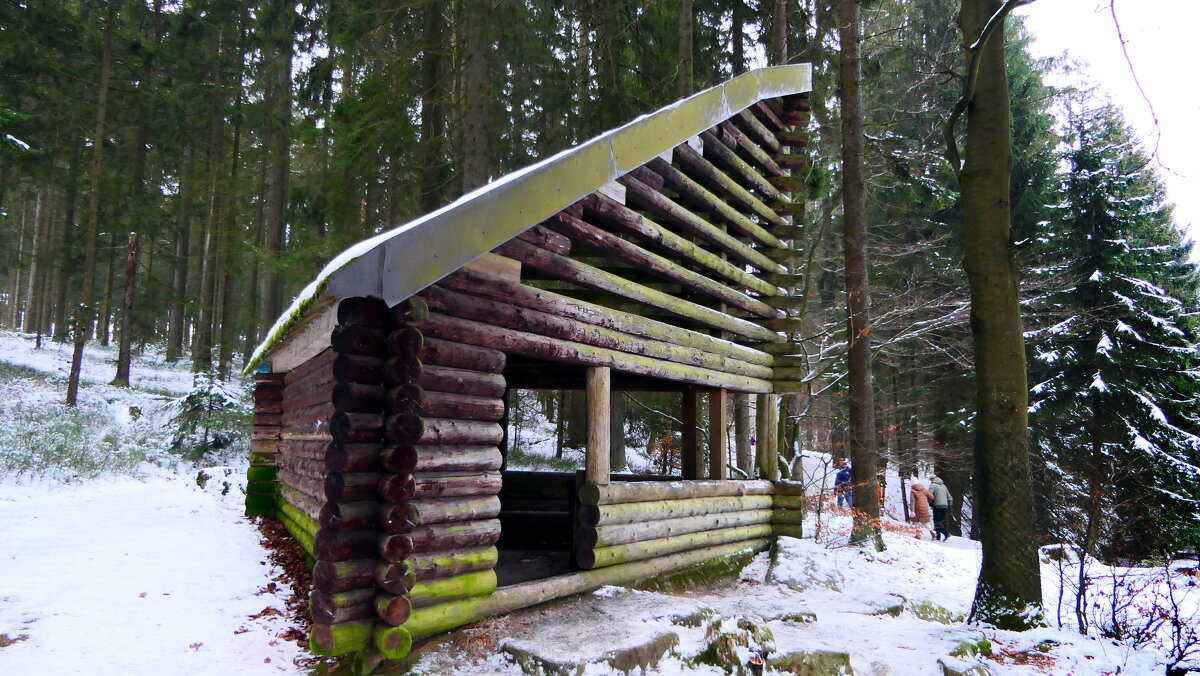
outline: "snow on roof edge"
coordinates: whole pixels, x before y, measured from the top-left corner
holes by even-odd
[[[398,227],[370,237],[348,248],[330,261],[296,297],[279,317],[252,354],[243,372],[248,375],[254,372],[267,356],[303,318],[306,312],[321,295],[325,294],[335,274],[348,270],[361,261],[368,266],[382,262],[369,255],[382,247],[384,257],[388,255],[387,245],[426,224],[438,224],[474,203],[482,202],[523,179],[532,180],[548,169],[572,160],[583,159],[588,152],[607,155],[607,177],[580,194],[553,195],[554,200],[544,208],[554,208],[544,215],[531,217],[528,224],[462,261],[450,260],[441,264],[446,270],[437,277],[445,276],[527,228],[576,201],[605,183],[639,166],[659,154],[761,100],[811,91],[811,66],[806,63],[756,69],[666,106],[562,151],[546,159],[513,172],[464,195],[447,205]],[[715,103],[719,95],[720,105],[712,110],[697,110],[699,128],[678,131],[667,125],[686,115],[691,108]],[[646,138],[639,132],[652,132],[658,150],[646,151],[637,142]],[[394,295],[385,292],[382,282],[370,291],[345,295]],[[409,295],[438,280],[434,279],[413,290]],[[378,274],[382,277],[384,270],[381,264]],[[658,148],[659,141],[668,145]],[[370,271],[356,270],[369,275]]]

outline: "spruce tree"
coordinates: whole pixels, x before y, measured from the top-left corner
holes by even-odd
[[[1038,299],[1040,309],[1058,320],[1035,332],[1031,370],[1034,439],[1056,491],[1044,496],[1057,537],[1071,537],[1070,524],[1078,524],[1075,541],[1088,552],[1139,559],[1157,548],[1196,542],[1194,498],[1200,497],[1200,428],[1196,416],[1200,385],[1193,319],[1197,281],[1197,268],[1187,261],[1187,247],[1174,223],[1161,186],[1117,110],[1111,105],[1085,107],[1071,111],[1062,201],[1044,239],[1046,265],[1035,272],[1057,280],[1056,289]]]

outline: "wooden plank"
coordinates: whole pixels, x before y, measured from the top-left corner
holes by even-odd
[[[586,420],[586,481],[591,484],[608,484],[610,480],[609,434],[610,370],[606,367],[591,367],[587,369],[586,400],[587,415]]]
[[[754,138],[758,143],[772,153],[778,153],[782,151],[782,145],[776,133],[770,130],[756,117],[749,110],[741,112],[732,119],[733,123],[741,130]]]
[[[665,519],[671,519],[752,510],[771,509],[779,497],[771,495],[753,495],[745,496],[702,497],[592,506],[580,505],[578,513],[580,524],[588,526],[607,526]]]
[[[277,342],[267,355],[272,371],[281,372],[290,371],[316,356],[329,347],[329,337],[337,323],[336,299],[325,296],[306,312],[302,321],[287,332],[286,336]]]

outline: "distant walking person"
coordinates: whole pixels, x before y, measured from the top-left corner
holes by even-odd
[[[921,483],[914,482],[910,490],[909,502],[912,514],[912,522],[921,528],[929,532],[931,540],[936,536],[931,525],[931,516],[930,505],[935,496]],[[922,535],[918,532],[917,539],[922,539]]]
[[[934,476],[931,480],[930,490],[932,497],[933,518],[937,540],[950,539],[950,534],[947,527],[947,521],[952,502],[951,495],[940,477]]]
[[[839,469],[835,477],[835,481],[834,488],[837,500],[837,506],[842,509],[844,501],[846,508],[853,509],[852,473],[851,468],[846,458],[839,459]]]

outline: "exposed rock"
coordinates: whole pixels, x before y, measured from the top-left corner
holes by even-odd
[[[949,625],[963,622],[966,618],[960,613],[955,613],[945,608],[926,600],[917,600],[919,601],[910,602],[907,606],[908,611],[916,617],[923,620],[931,622],[936,622]]]
[[[775,648],[773,635],[760,618],[751,616],[718,619],[710,627],[707,638],[708,646],[691,661],[695,664],[705,664],[720,667],[728,673],[740,676],[748,676],[762,673],[763,657],[773,652]]]
[[[848,653],[818,650],[812,651],[800,651],[774,656],[767,662],[770,667],[778,671],[794,674],[798,676],[849,676],[855,674]]]
[[[992,673],[983,661],[961,659],[950,657],[939,658],[938,662],[942,676],[992,676]]]

